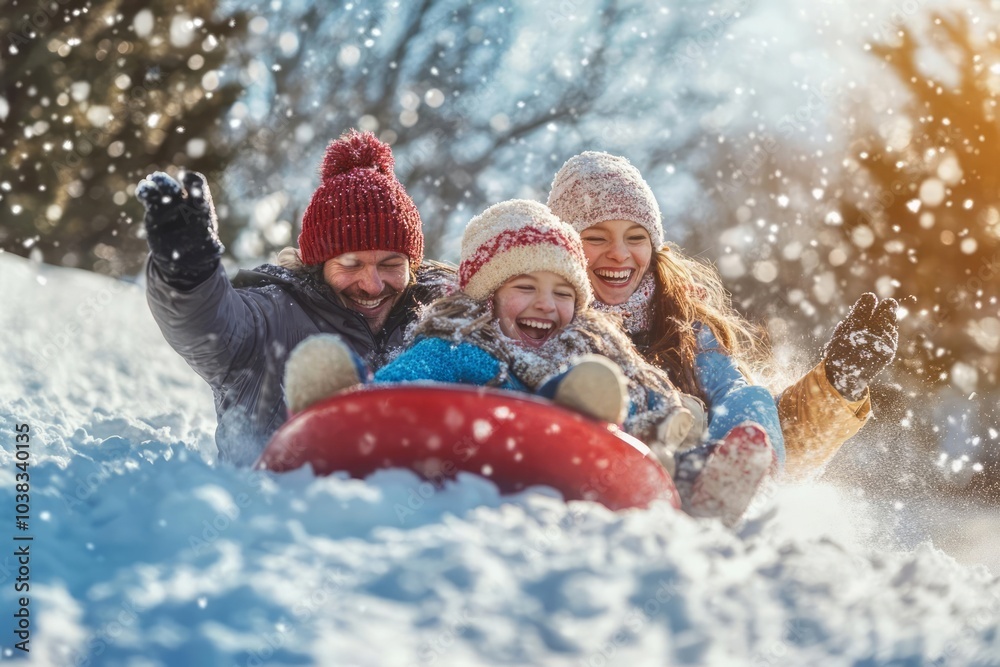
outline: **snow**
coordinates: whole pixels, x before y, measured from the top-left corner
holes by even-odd
[[[860,491],[825,485],[777,488],[757,505],[758,515],[738,533],[661,508],[615,514],[588,502],[565,504],[543,488],[502,499],[489,481],[469,475],[439,491],[405,471],[382,471],[366,481],[313,477],[307,470],[276,476],[215,464],[211,392],[159,337],[139,286],[1,254],[3,353],[0,358],[1,503],[13,513],[15,424],[31,426],[31,662],[38,665],[660,665],[949,664],[991,664],[1000,649],[1000,584],[985,565],[961,564],[927,539],[947,522],[955,552],[995,564],[997,546],[974,537],[997,535],[995,517],[980,507],[959,514],[927,501],[886,506]],[[14,556],[0,556],[3,610],[15,609]],[[19,653],[5,630],[3,659]],[[971,531],[954,533],[967,520]]]

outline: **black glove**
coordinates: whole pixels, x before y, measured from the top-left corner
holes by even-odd
[[[197,172],[187,171],[182,176],[184,187],[164,172],[156,172],[140,182],[135,194],[145,207],[144,222],[153,262],[169,285],[181,289],[189,289],[203,282],[216,270],[224,248],[218,237],[217,220],[211,195],[204,176]]]
[[[851,401],[860,400],[868,383],[893,360],[898,344],[898,334],[896,310],[898,305],[893,298],[883,299],[880,304],[873,293],[865,293],[855,303],[848,314],[836,327],[824,350],[825,370],[827,379],[844,397]]]

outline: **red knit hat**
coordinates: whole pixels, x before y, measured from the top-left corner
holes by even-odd
[[[409,257],[412,268],[417,268],[423,257],[422,223],[417,208],[393,173],[394,161],[390,147],[369,132],[361,133],[351,130],[329,144],[320,170],[322,182],[313,195],[304,215],[298,243],[302,261],[308,265],[320,264],[343,253],[378,250],[402,253]]]

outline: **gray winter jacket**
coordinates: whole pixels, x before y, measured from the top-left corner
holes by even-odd
[[[147,263],[147,299],[154,318],[167,341],[213,389],[218,420],[216,439],[220,460],[243,466],[254,464],[272,434],[288,418],[282,386],[285,363],[290,352],[301,340],[318,333],[338,333],[375,369],[384,364],[395,350],[403,345],[405,328],[415,319],[418,307],[454,290],[456,280],[452,269],[428,261],[418,270],[417,279],[389,314],[384,330],[374,335],[361,315],[345,307],[317,273],[295,271],[268,264],[251,271],[240,271],[231,283],[221,265],[209,279],[188,291],[169,286],[151,261]]]

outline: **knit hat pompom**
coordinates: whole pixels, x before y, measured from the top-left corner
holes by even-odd
[[[586,268],[587,264],[579,236],[573,228],[561,221],[543,204],[526,200],[509,200],[492,206],[470,221],[463,235],[459,271],[459,281],[461,290],[476,300],[486,300],[511,277],[541,271],[548,271],[564,277],[575,289],[577,308],[583,308],[591,302],[592,293]]]
[[[393,175],[394,159],[389,145],[378,140],[373,133],[351,130],[337,140],[331,142],[328,147],[321,166],[321,177],[325,181],[355,169],[374,169],[385,175]]]
[[[663,244],[661,213],[652,191],[639,172],[626,158],[602,152],[586,151],[569,159],[554,177],[547,204],[554,214],[580,232],[599,223],[614,220],[627,220],[642,226],[649,234],[654,250],[658,250]]]
[[[376,138],[372,133],[351,130],[329,144],[320,167],[321,182],[304,213],[298,241],[302,263],[310,266],[321,264],[344,253],[368,251],[387,251],[405,254],[415,270],[423,259],[422,222],[414,203],[393,173],[394,159],[390,147]]]

